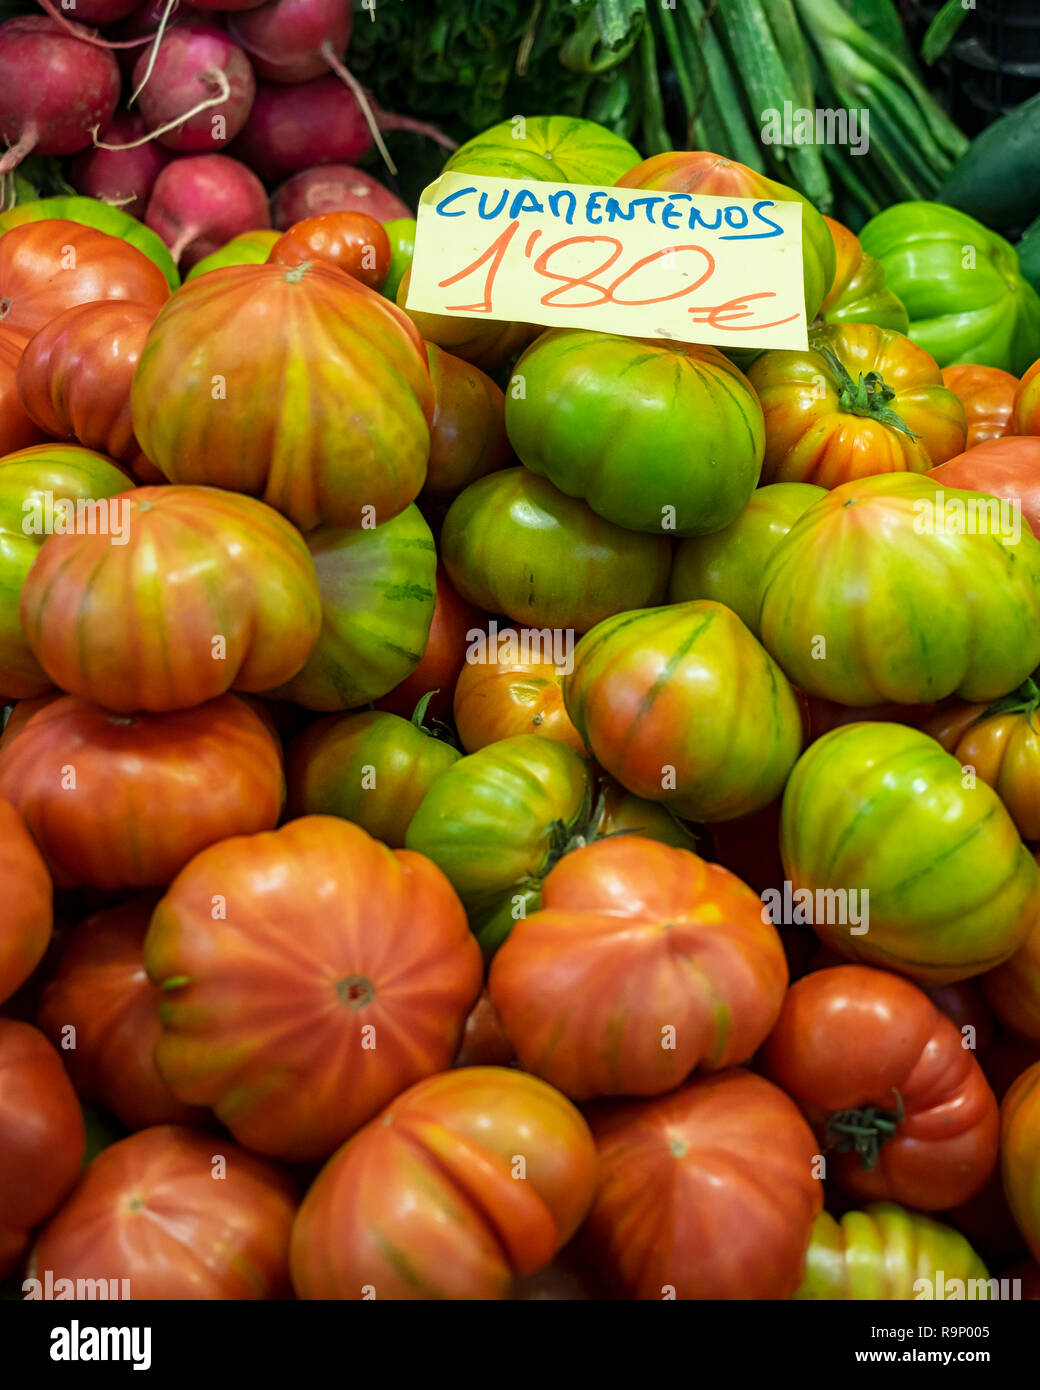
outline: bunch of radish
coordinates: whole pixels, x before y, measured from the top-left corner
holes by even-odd
[[[435,128],[381,110],[344,63],[352,27],[351,0],[78,0],[71,21],[56,0],[38,0],[42,13],[0,22],[0,194],[8,194],[9,176],[27,155],[71,156],[65,174],[76,191],[128,209],[161,235],[184,270],[238,233],[334,210],[362,210],[382,221],[412,215],[404,203],[355,164],[377,146],[395,173],[380,132],[405,128],[454,146]]]

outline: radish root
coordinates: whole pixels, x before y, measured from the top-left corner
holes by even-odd
[[[128,107],[132,106],[151,77],[168,21],[177,5],[179,0],[168,0],[155,33],[147,64],[142,79],[128,99]]]
[[[152,141],[162,134],[177,128],[190,118],[206,110],[222,104],[230,97],[230,85],[224,71],[217,69],[210,69],[199,74],[200,80],[216,84],[220,91],[214,96],[203,100],[174,119],[163,124],[134,141],[124,144],[108,144],[98,138],[99,127],[95,127],[92,133],[94,147],[106,150],[118,151],[136,148]]]
[[[90,45],[111,50],[127,49],[140,46],[150,41],[151,35],[145,35],[131,40],[115,41],[101,37],[96,31],[70,21],[54,4],[52,0],[38,0],[39,5],[47,15],[73,36]],[[179,0],[171,0],[171,9],[176,7]]]

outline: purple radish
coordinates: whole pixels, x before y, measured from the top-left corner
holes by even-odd
[[[112,41],[117,47],[117,59],[124,74],[129,78],[140,54],[151,50],[148,40],[153,39],[169,6],[167,0],[146,0],[145,4],[112,30]],[[206,18],[203,12],[184,0],[176,0],[167,20],[164,32],[168,32],[175,26],[188,21]]]
[[[143,0],[74,0],[73,8],[76,20],[84,24],[93,25],[103,25],[122,20],[141,7]],[[53,18],[59,21],[69,19],[55,0],[37,0],[42,9]]]
[[[194,0],[196,7],[205,11],[237,12],[250,10],[258,7],[266,0]]]
[[[236,142],[235,153],[265,178],[275,179],[324,163],[354,163],[372,148],[372,138],[360,106],[351,91],[332,74],[293,86],[258,85],[252,110]]]
[[[301,172],[290,179],[275,192],[271,203],[272,223],[280,232],[307,218],[334,211],[361,211],[381,222],[413,217],[413,211],[367,172],[347,165],[336,164],[317,167]]]
[[[146,133],[143,120],[135,113],[118,111],[100,137],[107,143],[132,145],[127,150],[86,149],[71,160],[66,171],[70,183],[80,193],[117,206],[136,217],[143,218],[149,197],[159,172],[173,157],[157,143],[132,144]]]
[[[138,108],[151,135],[168,148],[180,152],[211,152],[229,143],[244,126],[255,96],[255,80],[251,64],[242,50],[221,30],[208,23],[188,22],[168,31],[161,40],[150,73],[151,53],[142,53],[135,64],[132,81],[138,93]]]
[[[223,155],[210,154],[176,159],[160,172],[149,200],[145,221],[164,241],[182,270],[186,270],[242,232],[271,227],[266,191],[254,173],[238,161]]]
[[[109,123],[118,101],[120,84],[119,68],[111,52],[81,40],[66,27],[45,16],[19,16],[0,24],[0,138],[10,146],[0,161],[0,175],[13,170],[30,152],[50,156],[74,154],[90,145],[93,131]]]
[[[337,56],[344,54],[350,38],[353,18],[350,0],[269,0],[258,8],[227,19],[229,33],[248,55],[259,78],[278,84],[297,84],[327,74],[330,67],[321,50],[326,42]]]

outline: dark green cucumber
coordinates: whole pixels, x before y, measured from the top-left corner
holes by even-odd
[[[982,131],[954,166],[938,190],[937,199],[968,213],[989,227],[1002,232],[1029,222],[1040,213],[1040,98],[1039,94],[1026,101]]]

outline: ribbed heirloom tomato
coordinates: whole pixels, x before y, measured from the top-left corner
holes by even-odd
[[[821,1212],[815,1224],[808,1254],[805,1280],[792,1297],[797,1300],[872,1300],[905,1301],[925,1296],[917,1281],[930,1281],[932,1298],[943,1297],[936,1290],[941,1275],[952,1296],[952,1281],[961,1280],[963,1297],[970,1280],[986,1281],[989,1272],[966,1238],[953,1228],[891,1202],[875,1202],[861,1210],[848,1211],[838,1220],[828,1212]],[[987,1285],[975,1296],[989,1298]]]
[[[593,783],[587,760],[563,743],[528,734],[500,740],[458,761],[434,781],[411,821],[406,836],[407,847],[428,857],[447,875],[470,915],[472,924],[486,950],[494,949],[514,922],[510,909],[535,901],[539,885],[556,860],[587,833],[592,811]]]
[[[970,700],[994,700],[1016,686],[1040,663],[1040,541],[999,512],[999,502],[975,493],[946,491],[933,480],[902,472],[861,478],[835,488],[801,516],[771,554],[764,577],[760,625],[763,643],[793,683],[809,694],[857,707],[886,702],[920,704],[954,694]]]
[[[403,848],[408,825],[433,782],[460,758],[458,750],[422,725],[428,696],[423,698],[410,721],[384,711],[365,711],[320,719],[296,739],[288,750],[289,784],[288,813],[292,817],[315,814],[337,815],[358,825],[391,848]]]
[[[945,489],[959,489],[975,493],[983,493],[1009,501],[1020,509],[1023,521],[1036,537],[1040,537],[1040,437],[1008,435],[1000,438],[987,439],[928,472],[927,476]]]
[[[322,523],[353,528],[384,522],[405,509],[420,492],[425,475],[434,397],[421,338],[407,318],[389,302],[333,266],[308,263],[289,269],[275,265],[231,266],[209,272],[181,288],[152,325],[132,387],[132,423],[145,454],[172,483],[211,485],[260,497],[306,532]]]
[[[1040,1062],[1019,1077],[1007,1094],[1001,1107],[1001,1145],[1003,1182],[1011,1210],[1034,1259],[1040,1261]]]
[[[296,1202],[293,1186],[282,1172],[235,1144],[174,1125],[160,1125],[139,1132],[104,1149],[89,1163],[71,1196],[37,1236],[25,1275],[42,1280],[48,1270],[57,1279],[128,1280],[130,1300],[230,1300],[276,1299],[289,1297],[288,1246]]]
[[[52,682],[31,651],[19,616],[19,599],[26,576],[47,536],[48,526],[65,530],[74,525],[80,504],[102,503],[132,488],[132,481],[107,458],[75,445],[54,442],[36,445],[0,458],[0,620],[0,692],[11,698],[34,697],[52,688]],[[108,513],[91,506],[81,512],[85,526]]]
[[[706,536],[683,539],[676,549],[669,583],[668,602],[681,603],[699,599],[712,599],[730,608],[757,637],[761,589],[766,562],[781,539],[807,509],[825,496],[825,490],[812,484],[795,482],[765,485],[756,488],[744,510],[730,526]]]
[[[864,252],[858,238],[844,225],[825,215],[823,219],[831,234],[835,249],[836,265],[833,281],[818,313],[824,323],[839,324],[854,322],[871,324],[881,329],[890,329],[902,334],[907,334],[909,319],[905,306],[887,285],[884,268],[880,261]]]
[[[662,534],[645,536],[604,519],[582,501],[568,495],[522,466],[493,472],[469,485],[452,502],[441,531],[441,556],[452,583],[464,600],[488,612],[505,614],[516,622],[538,628],[561,628],[584,632],[606,616],[658,602],[664,597],[671,559],[669,540]]]
[[[823,1204],[823,1184],[814,1174],[817,1144],[794,1102],[763,1077],[734,1068],[652,1099],[602,1103],[589,1113],[597,1151],[597,1193],[582,1232],[582,1245],[619,1296],[646,1300],[787,1299],[801,1283],[813,1223]]]
[[[86,1138],[82,1111],[59,1055],[40,1031],[23,1022],[0,1017],[0,1276],[14,1268],[33,1228],[50,1214],[75,1183],[85,1150]]]
[[[43,957],[51,938],[53,922],[53,890],[50,875],[39,851],[17,812],[8,801],[0,799],[0,884],[4,885],[0,899],[0,1004],[10,997],[32,973]]]
[[[777,1019],[788,977],[783,949],[774,927],[763,920],[762,901],[729,871],[686,852],[634,835],[620,835],[572,851],[549,873],[542,888],[540,909],[517,923],[492,963],[487,989],[522,1065],[578,1101],[601,1095],[654,1095],[675,1088],[697,1067],[713,1071],[749,1060]]]
[[[747,503],[760,477],[764,443],[761,406],[743,373],[715,347],[636,339],[585,329],[549,329],[518,360],[506,398],[505,419],[510,443],[523,464],[571,497],[582,498],[594,512],[614,524],[634,531],[683,536],[707,534],[732,523]]]
[[[1003,437],[1015,432],[1011,415],[1018,381],[1012,374],[996,367],[962,364],[942,368],[942,383],[959,398],[964,406],[968,429],[965,444],[966,451],[986,440]]]
[[[148,976],[164,990],[156,1061],[162,1078],[188,1104],[210,1106],[239,1140],[255,1151],[289,1160],[323,1159],[401,1090],[424,1076],[450,1065],[482,980],[480,953],[454,891],[439,870],[421,855],[389,849],[349,822],[326,816],[306,816],[270,834],[229,838],[198,855],[181,873],[157,907],[144,945]]]
[[[150,258],[120,238],[61,218],[33,222],[11,228],[0,236],[0,320],[5,328],[33,334],[69,307],[101,300],[127,300],[142,303],[158,311],[170,297],[170,288],[162,271]]]
[[[411,1087],[331,1158],[304,1199],[293,1228],[291,1260],[293,1288],[302,1299],[359,1299],[371,1288],[378,1299],[500,1299],[508,1296],[512,1278],[542,1269],[578,1228],[591,1200],[595,1179],[595,1153],[587,1124],[574,1106],[550,1086],[521,1072],[491,1067],[467,1067],[430,1078]]]
[[[450,354],[432,343],[426,343],[426,349],[435,399],[435,408],[431,426],[431,446],[424,491],[435,496],[452,497],[478,478],[508,466],[514,460],[504,424],[504,395],[500,387],[476,366]]]
[[[862,323],[819,327],[810,333],[808,351],[777,350],[763,353],[749,369],[748,377],[763,405],[766,441],[762,475],[765,482],[805,482],[831,488],[855,479],[883,473],[921,473],[964,450],[966,429],[965,410],[954,393],[943,386],[940,371],[933,358],[902,334]]]
[[[385,694],[414,670],[423,655],[434,611],[437,556],[433,534],[416,506],[410,506],[396,516],[371,529],[356,530],[327,525],[316,528],[306,538],[321,592],[322,624],[318,639],[302,668],[270,694],[314,710],[331,711],[357,707]]]
[[[994,788],[1025,840],[1040,841],[1040,715],[1040,688],[1032,676],[1016,690],[989,705],[954,701],[941,708],[924,725],[924,731],[933,737],[965,767],[971,767],[977,776]]]
[[[765,805],[779,793],[801,747],[801,722],[795,697],[782,671],[739,619],[720,603],[704,600],[620,614],[599,624],[577,644],[573,671],[562,679],[566,706],[578,732],[603,768],[636,795],[668,804],[679,815],[695,821],[733,819]]]
[[[35,711],[18,733],[0,748],[0,796],[6,796],[24,817],[59,887],[86,886],[110,890],[166,886],[187,861],[202,848],[231,836],[275,827],[285,796],[281,749],[262,718],[243,701],[229,694],[189,710],[159,714],[118,715],[71,695],[54,699]]]
[[[83,920],[63,941],[58,964],[41,997],[36,1023],[59,1049],[68,1026],[75,1029],[75,1047],[62,1051],[65,1065],[81,1099],[104,1106],[131,1131],[158,1124],[211,1125],[210,1113],[184,1105],[168,1090],[157,1072],[153,1053],[160,1031],[159,1016],[160,992],[148,979],[144,969],[143,942],[157,898],[148,895],[95,913]]]
[[[840,954],[902,973],[923,984],[938,984],[976,976],[1008,959],[1022,944],[1040,914],[1040,877],[1033,859],[995,793],[983,782],[967,786],[960,763],[923,732],[892,723],[862,722],[838,727],[812,743],[795,765],[783,794],[781,845],[785,873],[795,891],[806,890],[814,896],[811,923],[818,936]],[[854,924],[845,893],[855,892],[865,920]]]
[[[27,413],[17,390],[17,369],[27,338],[24,334],[0,330],[0,456],[43,442],[47,436]]]
[[[105,301],[75,306],[64,311],[40,329],[28,343],[18,365],[18,390],[29,414],[50,436],[73,439],[124,464],[148,482],[162,481],[162,476],[145,458],[133,433],[130,411],[130,387],[146,337],[157,312],[156,306],[128,301]]]
[[[409,719],[422,696],[434,692],[428,710],[431,717],[447,720],[451,717],[453,690],[469,649],[470,635],[486,620],[482,611],[460,598],[451,583],[443,566],[437,564],[435,605],[425,648],[421,659],[410,675],[374,703],[376,707]]]
[[[983,1186],[998,1160],[998,1104],[971,1049],[964,1048],[961,1033],[918,987],[888,972],[852,965],[814,971],[792,985],[762,1055],[766,1073],[799,1103],[823,1144],[829,1171],[841,1187],[861,1198],[891,1200],[924,1211],[944,1210],[967,1200]]]
[[[268,690],[295,675],[314,648],[321,626],[321,597],[315,567],[302,537],[278,512],[251,498],[212,488],[162,486],[136,489],[119,502],[122,540],[115,544],[107,531],[48,535],[22,588],[21,621],[32,651],[51,679],[63,689],[117,711],[167,711],[194,706],[234,688],[254,692]]]

